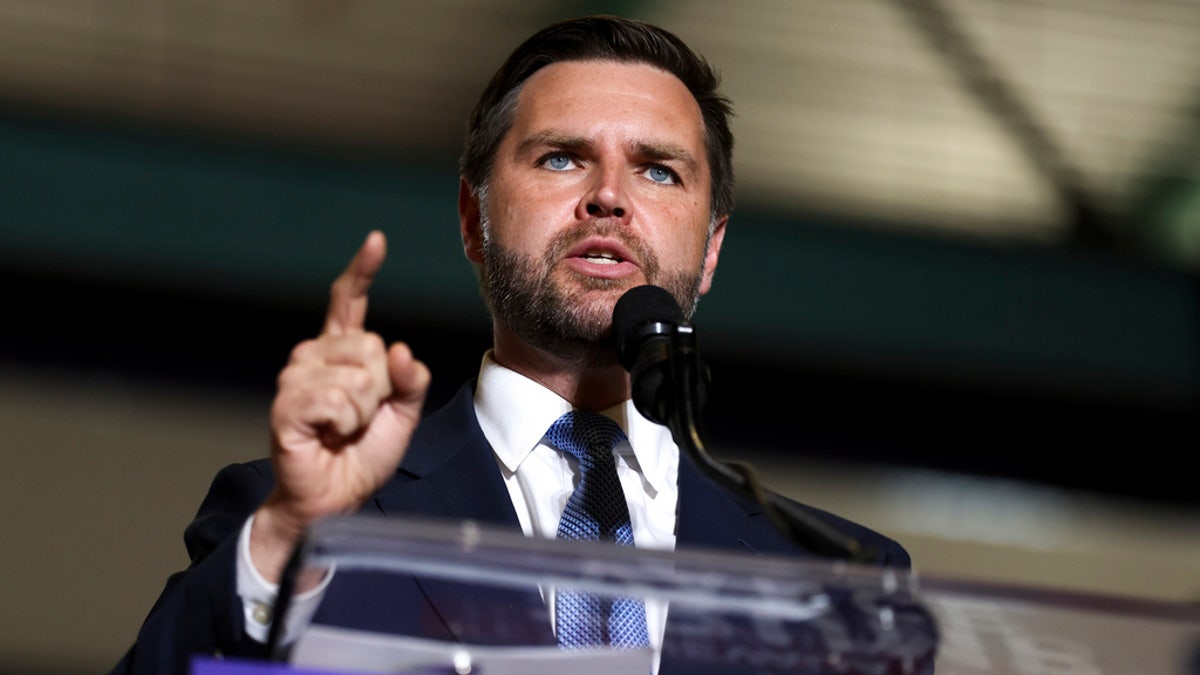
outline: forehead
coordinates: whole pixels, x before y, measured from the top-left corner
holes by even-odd
[[[704,125],[699,106],[683,82],[671,73],[649,64],[601,60],[555,62],[540,69],[526,80],[519,94],[512,132],[518,136],[557,126],[567,127],[562,130],[585,135],[615,130],[656,136],[697,147],[703,147]]]

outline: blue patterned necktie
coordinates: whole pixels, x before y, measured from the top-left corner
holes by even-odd
[[[581,411],[575,411],[562,415],[549,429],[545,438],[550,445],[577,458],[581,477],[563,512],[557,532],[557,538],[613,542],[631,547],[634,543],[627,504],[617,476],[613,449],[625,436],[616,423],[602,415]],[[631,648],[648,646],[644,603],[640,599],[561,590],[556,595],[556,632],[559,644],[566,649],[602,645]]]

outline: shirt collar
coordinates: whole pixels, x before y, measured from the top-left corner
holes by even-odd
[[[483,356],[475,396],[475,406],[480,425],[500,461],[508,472],[515,472],[528,455],[539,445],[546,431],[557,418],[572,409],[570,402],[537,382],[495,362],[490,350]],[[627,435],[628,444],[619,445],[618,452],[632,452],[645,480],[656,490],[660,491],[674,482],[678,451],[667,427],[652,422],[638,413],[631,399],[600,412],[616,421]],[[510,405],[520,400],[521,406]]]

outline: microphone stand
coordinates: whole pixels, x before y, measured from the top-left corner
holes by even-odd
[[[700,415],[704,394],[699,373],[708,373],[698,353],[695,331],[687,324],[676,326],[669,334],[669,373],[674,395],[669,397],[657,396],[658,407],[666,407],[670,411],[654,411],[660,418],[664,418],[676,443],[706,476],[736,493],[746,495],[760,505],[775,527],[797,544],[822,555],[860,563],[878,562],[878,557],[873,551],[865,550],[859,542],[822,522],[778,494],[763,488],[752,467],[746,463],[718,461],[710,454]]]

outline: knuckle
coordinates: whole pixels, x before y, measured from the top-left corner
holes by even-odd
[[[345,406],[350,405],[350,397],[341,387],[323,387],[311,393],[314,404],[320,408],[326,410],[337,411]]]
[[[307,339],[294,346],[289,355],[289,364],[297,364],[311,359],[318,346],[318,341],[315,339]]]
[[[372,388],[374,384],[374,379],[369,370],[362,368],[354,368],[349,371],[346,378],[347,387],[354,392],[362,393],[369,392]]]
[[[365,351],[369,359],[377,359],[385,355],[387,351],[385,342],[379,334],[374,332],[370,332],[363,335]]]

